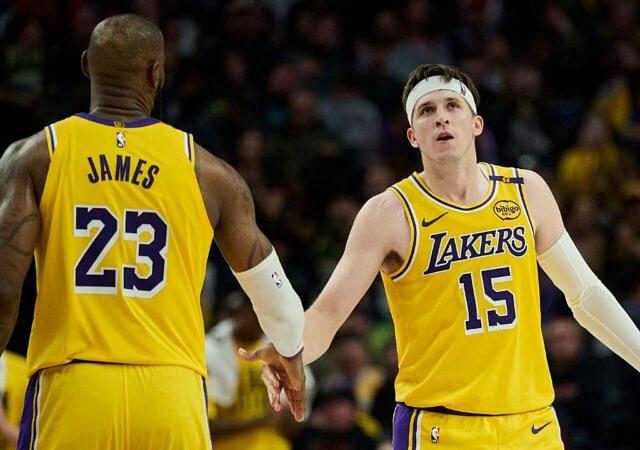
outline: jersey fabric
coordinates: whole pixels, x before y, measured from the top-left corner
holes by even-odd
[[[194,170],[194,143],[191,135],[152,118],[126,123],[112,121],[82,113],[45,127],[45,133],[51,160],[40,204],[41,234],[35,252],[38,292],[27,359],[29,374],[76,360],[130,364],[183,366],[205,376],[203,319],[200,308],[200,296],[213,232]]]
[[[481,201],[472,205],[457,205],[434,194],[419,174],[415,173],[390,188],[402,203],[411,232],[410,246],[404,265],[392,274],[381,273],[395,328],[400,371],[395,383],[397,401],[416,408],[441,407],[463,412],[492,415],[521,413],[546,407],[553,402],[553,390],[543,343],[534,231],[527,209],[524,181],[517,169],[481,164],[481,168],[489,180],[490,189]]]
[[[463,449],[486,450],[564,450],[558,419],[553,408],[547,407],[526,413],[496,416],[465,416],[450,414],[443,414],[408,407],[399,403],[394,411],[393,432],[393,450],[418,450],[423,449],[454,450]]]
[[[108,450],[211,450],[212,446],[206,414],[206,395],[203,378],[195,371],[179,366],[159,366],[75,362],[38,371],[30,380],[25,399],[25,406],[17,450],[64,450],[75,449]]]

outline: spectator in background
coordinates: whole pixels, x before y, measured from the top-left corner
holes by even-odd
[[[19,428],[16,423],[11,421],[7,413],[6,406],[2,403],[0,403],[0,448],[7,449],[7,450],[12,449],[17,445]],[[7,394],[8,374],[7,363],[7,355],[5,352],[0,358],[0,397],[5,397]]]
[[[594,111],[586,117],[580,129],[577,145],[569,149],[562,155],[557,168],[558,185],[564,199],[588,195],[594,198],[598,207],[604,207],[619,195],[620,187],[620,180],[628,179],[635,174],[635,161],[627,152],[616,144],[609,125],[601,115]]]
[[[395,339],[390,339],[387,345],[385,353],[385,375],[384,382],[380,387],[375,394],[371,411],[371,415],[378,421],[382,429],[382,435],[386,441],[391,441],[392,436],[393,414],[395,406],[395,393],[394,384],[398,369],[398,358]]]
[[[640,272],[640,183],[636,180],[630,180],[622,187],[622,203],[618,219],[615,226],[614,244],[611,252],[612,262],[609,275],[618,291],[625,295],[629,292],[631,280],[635,280]]]
[[[576,245],[587,262],[597,275],[601,277],[605,275],[605,265],[607,261],[607,237],[603,231],[599,227],[597,211],[594,200],[590,196],[575,197],[564,209],[566,211],[565,216],[566,228],[573,238]]]
[[[545,344],[555,392],[555,398],[554,405],[559,419],[563,426],[562,430],[563,438],[567,447],[573,450],[592,448],[602,437],[600,432],[601,428],[600,413],[592,405],[602,405],[602,374],[588,357],[585,348],[584,335],[583,331],[574,320],[568,317],[557,317],[544,327]]]
[[[254,349],[263,343],[265,338],[249,299],[242,292],[234,291],[224,297],[221,314],[229,318],[220,322],[207,333],[206,342],[207,365],[209,373],[208,388],[210,395],[210,427],[216,450],[290,450],[291,446],[287,434],[295,433],[296,423],[288,418],[285,410],[277,413],[270,408],[268,398],[261,379],[262,364],[246,361],[238,356],[238,348]],[[310,379],[308,369],[306,376]]]
[[[362,336],[350,333],[346,333],[336,336],[331,354],[335,369],[333,373],[322,381],[322,385],[325,391],[340,390],[348,390],[354,393],[357,407],[363,411],[369,411],[376,391],[378,390],[383,380],[383,374],[381,370],[370,362],[369,352]]]
[[[370,435],[358,420],[358,409],[353,392],[348,389],[337,389],[319,393],[314,404],[312,413],[300,436],[295,442],[294,450],[371,450],[376,448],[377,442],[376,438]]]

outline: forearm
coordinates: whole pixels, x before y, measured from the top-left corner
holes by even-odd
[[[566,232],[565,232],[557,242],[545,252],[538,256],[539,263],[553,282],[564,294],[576,320],[599,340],[640,372],[640,332],[612,294],[602,283],[588,266]]]
[[[322,356],[328,349],[338,329],[328,318],[324,316],[322,311],[314,305],[305,312],[305,325],[303,333],[304,350],[303,351],[303,361],[305,365],[312,363]]]
[[[595,286],[587,290],[580,301],[570,302],[571,309],[576,320],[594,336],[619,356],[640,372],[640,332],[631,319],[607,288],[603,286]]]

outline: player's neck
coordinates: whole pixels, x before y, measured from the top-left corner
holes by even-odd
[[[485,198],[490,187],[490,184],[487,176],[475,160],[461,164],[456,162],[454,163],[438,165],[434,164],[425,164],[423,172],[420,175],[430,189],[438,196],[460,204],[473,204]]]
[[[90,113],[99,117],[125,122],[133,121],[149,117],[153,106],[153,101],[149,99],[144,95],[131,88],[107,87],[103,86],[99,88],[92,85],[91,96]]]

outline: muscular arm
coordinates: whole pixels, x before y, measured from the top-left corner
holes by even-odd
[[[241,272],[253,267],[263,260],[271,251],[272,245],[256,224],[254,204],[251,193],[246,183],[235,169],[197,144],[197,172],[201,189],[211,224],[215,229],[215,240],[225,259],[234,272]]]
[[[37,135],[31,138],[19,141],[8,147],[0,161],[0,350],[4,350],[12,333],[17,317],[23,281],[30,264],[40,231],[40,217],[37,200],[41,191],[39,186],[40,176],[33,174],[33,170],[40,167],[38,160],[42,153],[42,135]]]
[[[371,285],[380,269],[390,254],[398,253],[403,254],[406,248],[402,248],[402,236],[406,233],[408,242],[409,229],[401,205],[392,193],[386,192],[371,198],[362,208],[356,217],[349,235],[344,252],[329,280],[314,303],[306,312],[303,339],[305,343],[303,358],[306,365],[321,357],[328,348],[337,331],[345,321]]]

